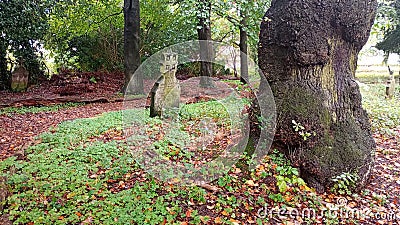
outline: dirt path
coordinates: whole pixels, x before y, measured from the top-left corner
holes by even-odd
[[[17,155],[19,157],[23,156],[23,149],[31,145],[34,140],[34,137],[48,130],[51,126],[55,126],[60,123],[67,120],[72,120],[80,118],[86,118],[93,117],[102,113],[107,112],[120,110],[123,105],[122,101],[118,103],[97,103],[66,109],[62,109],[57,111],[49,112],[18,114],[14,113],[9,115],[0,115],[0,160],[2,160],[13,155]],[[143,101],[137,101],[138,108]]]
[[[80,118],[86,118],[93,117],[104,112],[117,111],[122,109],[124,102],[116,102],[114,103],[98,103],[88,104],[80,107],[76,107],[68,109],[62,109],[57,111],[21,114],[14,113],[10,115],[0,115],[0,160],[15,155],[19,157],[23,157],[23,150],[34,142],[34,137],[48,130],[51,126],[55,126],[60,123],[67,120],[72,120]],[[208,89],[199,87],[199,78],[194,78],[185,81],[181,81],[181,102],[193,102],[200,101],[202,96],[206,96],[206,99],[214,98],[219,99],[227,96],[233,91],[230,86],[222,82],[215,80],[216,88]],[[129,108],[137,108],[144,107],[149,105],[149,101],[146,102],[145,99],[138,99],[134,100],[130,100],[127,104]],[[146,83],[147,89],[150,89],[150,84]]]

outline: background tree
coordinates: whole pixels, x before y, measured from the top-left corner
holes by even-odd
[[[125,84],[123,88],[123,92],[128,92],[134,94],[144,94],[143,79],[142,73],[137,75],[138,76],[133,77],[134,73],[140,65],[141,60],[140,57],[140,7],[139,0],[125,0],[124,3],[124,55],[125,77]],[[132,82],[129,81],[133,78]]]
[[[111,71],[123,69],[123,30],[124,24],[123,11],[119,1],[112,0],[102,1],[98,1],[77,0],[75,1],[57,1],[52,10],[48,21],[50,26],[49,32],[46,37],[45,47],[52,52],[52,56],[56,59],[56,67],[60,67],[88,71],[106,70]]]
[[[196,32],[197,23],[195,19],[191,18],[191,14],[185,11],[186,9],[178,4],[171,3],[171,0],[142,0],[140,5],[141,39],[141,55],[145,58],[150,56],[168,46],[186,41],[192,40],[197,38],[197,30]]]
[[[46,38],[46,48],[52,51],[57,63],[56,67],[61,67],[81,70],[85,71],[108,70],[106,71],[123,70],[124,66],[124,22],[123,9],[120,2],[115,0],[97,1],[77,0],[77,2],[62,1],[58,2],[51,15],[49,20],[50,26],[50,30]],[[168,0],[144,0],[140,2],[140,55],[142,60],[167,46],[196,38],[196,21],[189,16],[182,8]]]
[[[18,59],[22,59],[26,68],[27,68],[30,73],[30,82],[32,83],[38,78],[44,75],[43,70],[43,65],[40,61],[41,42],[46,34],[48,27],[47,19],[52,1],[40,1],[34,0],[30,1],[12,0],[4,0],[0,2],[0,85],[0,89],[6,89],[10,87],[10,71],[13,65],[17,64]],[[12,62],[8,56],[13,55],[17,60]]]
[[[366,112],[361,106],[361,95],[357,84],[354,80],[358,54],[369,37],[370,29],[375,17],[376,1],[362,0],[337,1],[333,0],[320,1],[316,0],[310,0],[306,2],[299,0],[273,0],[271,7],[266,13],[261,26],[259,56],[259,66],[268,80],[275,97],[278,115],[277,120],[277,131],[275,137],[275,146],[285,150],[292,162],[300,166],[302,176],[311,186],[316,187],[317,191],[322,191],[332,182],[331,178],[346,172],[356,174],[359,178],[358,183],[361,187],[369,177],[373,162],[373,153],[376,146],[371,134],[369,121]]]
[[[267,10],[270,4],[270,0],[254,1],[247,1],[243,0],[237,1],[224,0],[220,1],[216,1],[216,5],[215,10],[216,14],[228,20],[233,26],[231,31],[239,34],[239,43],[237,43],[237,39],[231,40],[232,44],[238,46],[240,50],[243,54],[240,55],[241,75],[241,79],[243,82],[248,79],[248,57],[252,58],[255,61],[257,61],[257,54],[253,54],[257,52],[259,36],[259,21],[261,21],[265,11]]]
[[[198,25],[197,27],[198,39],[200,42],[200,56],[201,60],[200,65],[200,77],[201,75],[200,85],[203,87],[213,87],[213,83],[211,77],[213,74],[212,63],[211,63],[213,55],[213,51],[211,43],[208,41],[212,41],[211,36],[212,36],[211,29],[211,13],[212,5],[211,0],[200,0],[196,2]]]
[[[379,50],[383,50],[387,55],[393,53],[400,54],[400,0],[393,1],[386,1],[380,2],[376,22],[377,29],[384,34],[383,39],[376,46]]]

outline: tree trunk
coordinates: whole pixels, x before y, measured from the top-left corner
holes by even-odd
[[[197,31],[198,33],[198,39],[200,42],[200,56],[201,60],[200,75],[201,76],[200,81],[200,86],[210,88],[208,87],[215,87],[211,78],[213,70],[212,67],[212,62],[213,52],[211,43],[206,42],[211,40],[211,26],[210,22],[211,10],[211,2],[208,0],[201,0],[198,2],[199,14],[198,18],[199,22]],[[207,15],[206,17],[203,15]]]
[[[4,90],[10,88],[10,84],[9,80],[10,76],[7,66],[7,61],[6,56],[7,58],[7,51],[6,53],[7,46],[5,42],[1,37],[0,39],[0,90]]]
[[[246,15],[242,15],[241,14],[242,18],[240,22],[240,28],[239,26],[240,31],[240,41],[239,46],[241,53],[240,57],[241,65],[241,79],[242,83],[247,83],[249,78],[248,73],[248,57],[247,59],[248,50],[247,52],[248,47],[247,40],[248,38],[246,30],[247,24],[247,17]]]
[[[275,135],[275,147],[285,150],[292,163],[299,166],[303,178],[318,191],[324,191],[325,187],[332,185],[332,177],[348,172],[359,175],[358,187],[362,187],[369,177],[373,162],[373,153],[376,146],[371,134],[370,125],[367,115],[361,104],[361,95],[355,77],[358,54],[369,37],[370,29],[373,23],[377,4],[375,0],[349,0],[345,1],[327,0],[273,0],[272,5],[265,15],[261,27],[259,50],[259,64],[270,85],[275,97],[277,109],[277,131]],[[294,130],[292,120],[304,126],[303,136]],[[306,133],[312,134],[304,140]]]
[[[138,74],[134,78],[133,75],[141,63],[140,56],[140,7],[139,0],[124,0],[124,55],[125,77],[125,83],[123,88],[123,92],[133,94],[143,94],[144,92],[143,78],[142,74]],[[132,77],[134,79],[131,81]]]

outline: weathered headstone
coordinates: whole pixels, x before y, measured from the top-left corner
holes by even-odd
[[[163,58],[160,63],[161,64],[160,68],[161,76],[154,86],[151,91],[151,95],[150,116],[153,117],[159,116],[162,117],[167,116],[165,112],[171,112],[175,109],[179,109],[180,95],[180,88],[179,83],[175,76],[177,70],[178,60],[178,55],[172,52],[168,52],[163,54]]]
[[[389,73],[390,77],[389,78],[387,81],[386,86],[386,98],[392,98],[394,95],[395,89],[395,85],[396,81],[395,80],[394,73],[390,68],[388,65]]]
[[[20,65],[12,72],[11,89],[16,92],[19,92],[24,91],[28,88],[29,73],[24,66]]]

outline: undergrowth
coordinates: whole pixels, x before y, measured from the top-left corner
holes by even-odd
[[[35,113],[46,112],[57,111],[63,109],[71,108],[81,106],[85,104],[83,103],[64,103],[62,104],[58,104],[47,106],[38,106],[18,107],[11,107],[1,108],[0,111],[0,115],[16,113],[17,114]]]
[[[271,218],[259,215],[260,210],[267,206],[276,207],[294,207],[301,202],[307,201],[309,205],[318,208],[320,200],[305,184],[299,176],[298,170],[292,167],[282,154],[275,151],[256,168],[249,171],[249,176],[244,176],[245,172],[235,166],[226,174],[209,185],[215,190],[200,186],[182,186],[165,183],[150,176],[137,163],[123,139],[123,122],[139,121],[142,130],[155,129],[163,122],[156,118],[149,118],[146,110],[133,110],[128,113],[129,117],[122,120],[122,112],[110,112],[94,118],[67,121],[39,136],[39,143],[28,148],[26,160],[18,160],[14,157],[0,162],[0,173],[7,178],[12,194],[7,200],[5,212],[15,224],[198,224],[237,224],[243,223],[269,224]],[[173,138],[166,136],[165,142],[161,140],[157,145],[165,150],[170,150],[171,144],[180,147]],[[193,106],[188,107],[185,115],[198,119],[199,114],[189,114]],[[214,102],[212,107],[221,107]],[[199,113],[196,109],[192,113]],[[200,103],[199,107],[205,107]]]

